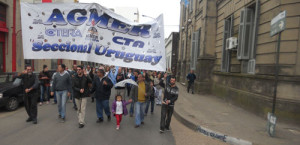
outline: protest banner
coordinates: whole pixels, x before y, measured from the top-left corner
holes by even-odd
[[[162,71],[166,71],[165,56],[164,29],[163,19],[162,15],[146,23],[139,23],[133,22],[98,4],[76,3],[48,3],[34,4],[21,2],[21,16],[24,59],[65,59],[87,61],[111,65],[134,68],[141,69]]]

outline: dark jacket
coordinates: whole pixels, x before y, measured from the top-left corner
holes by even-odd
[[[82,75],[84,76],[80,77],[77,75],[73,78],[72,85],[74,96],[74,97],[78,99],[81,98],[88,97],[90,93],[88,85],[88,83],[92,83],[92,81],[90,77],[88,76]],[[80,89],[84,88],[84,92],[82,93],[80,93]]]
[[[104,77],[101,81],[101,83],[99,78],[98,76],[94,78],[92,87],[91,92],[92,93],[96,92],[95,93],[95,98],[102,100],[109,100],[111,93],[111,88],[113,87],[113,83],[112,82],[108,77]],[[107,85],[103,85],[104,79],[107,83]]]
[[[149,95],[147,96],[149,96],[149,100],[152,100],[152,102],[155,98],[155,88],[153,86],[152,88],[150,87]]]
[[[130,92],[130,96],[133,101],[136,102],[138,101],[138,86],[134,85],[133,85]],[[146,81],[145,83],[145,90],[146,88],[145,93],[146,91],[147,96],[145,96],[145,100],[149,100],[150,91],[151,89],[150,90],[150,86]]]
[[[189,83],[193,83],[196,78],[196,75],[193,73],[189,73],[187,76],[188,81]]]
[[[51,76],[49,71],[46,72],[42,71],[38,74],[40,75],[38,76],[40,80],[40,85],[46,86],[50,86],[50,82]],[[48,77],[48,79],[40,79],[43,77]]]
[[[124,100],[122,100],[123,114],[123,115],[127,115],[128,113],[128,111],[126,105],[130,104],[127,100],[127,102]],[[116,105],[117,107],[116,102],[115,100],[112,104],[112,112],[115,113],[116,111]]]
[[[26,74],[21,74],[23,75],[18,76],[18,78],[21,78],[23,83],[24,93],[25,91],[25,89],[29,89],[32,88],[32,90],[28,93],[37,93],[39,85],[39,82],[37,76],[34,74],[30,75]]]
[[[117,83],[123,81],[125,78],[123,74],[118,74],[116,77],[116,81]],[[125,87],[115,87],[115,89],[125,89]],[[119,76],[119,80],[118,78]]]
[[[174,106],[175,102],[178,98],[178,96],[179,90],[177,86],[173,87],[171,87],[168,83],[165,88],[163,101],[165,102],[166,100],[170,100],[170,103],[167,105],[171,106]]]

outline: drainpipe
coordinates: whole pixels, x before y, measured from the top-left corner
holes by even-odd
[[[13,0],[13,26],[12,41],[12,72],[15,72],[16,70],[16,0]]]

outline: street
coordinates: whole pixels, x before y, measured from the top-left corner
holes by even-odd
[[[134,117],[124,116],[119,131],[116,130],[116,121],[113,116],[110,122],[107,121],[107,117],[104,118],[104,122],[100,123],[96,123],[96,111],[95,102],[91,104],[91,97],[88,100],[86,112],[86,125],[83,129],[78,128],[76,112],[73,108],[73,104],[69,102],[67,104],[67,108],[66,123],[60,123],[58,119],[57,106],[52,104],[39,106],[38,109],[38,124],[34,125],[31,123],[26,123],[27,115],[23,105],[17,110],[13,112],[7,112],[2,109],[0,112],[0,129],[1,127],[0,135],[1,145],[76,145],[80,145],[84,144],[89,145],[99,144],[106,145],[115,145],[119,144],[128,145],[170,145],[179,144],[177,145],[186,144],[190,145],[203,144],[209,144],[213,145],[218,144],[225,144],[225,143],[209,138],[187,128],[179,122],[173,117],[171,124],[171,132],[166,132],[162,134],[159,133],[160,111],[161,106],[155,106],[155,113],[152,115],[148,113],[148,116],[145,116],[145,125],[143,125],[139,128],[134,128]],[[111,97],[111,103],[113,97]]]

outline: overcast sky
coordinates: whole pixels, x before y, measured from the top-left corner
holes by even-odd
[[[137,7],[139,11],[140,15],[140,23],[152,20],[150,18],[142,17],[142,15],[146,15],[155,18],[162,14],[164,15],[164,21],[165,39],[169,36],[171,32],[178,32],[179,30],[180,9],[180,0],[79,0],[79,2],[84,3],[97,3],[103,6],[108,8],[125,7]]]

